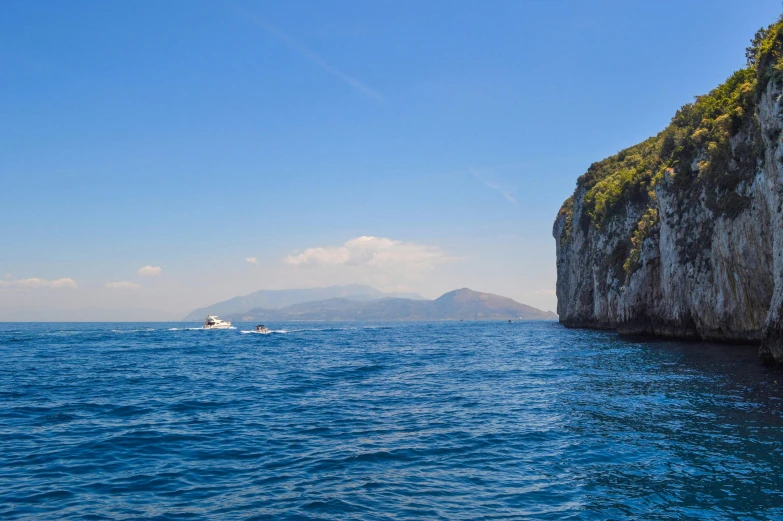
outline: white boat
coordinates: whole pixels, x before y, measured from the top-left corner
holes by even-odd
[[[265,333],[263,334],[270,333],[270,330],[263,325],[257,325],[255,331],[259,333]]]
[[[203,327],[205,329],[227,329],[231,327],[231,322],[219,319],[219,317],[211,315],[208,315],[205,320]]]

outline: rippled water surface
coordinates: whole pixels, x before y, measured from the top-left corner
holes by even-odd
[[[374,325],[283,324],[272,335],[244,334],[240,330],[210,331],[185,329],[181,324],[0,324],[0,518],[5,519],[611,519],[783,519],[783,372],[759,364],[754,348],[626,340],[611,333],[567,330],[553,322],[507,322]]]

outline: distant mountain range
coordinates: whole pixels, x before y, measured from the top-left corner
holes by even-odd
[[[183,321],[203,321],[207,314],[223,316],[238,314],[257,309],[274,310],[298,304],[338,298],[354,301],[363,301],[376,300],[384,298],[398,298],[414,300],[425,300],[422,296],[415,293],[385,293],[369,286],[358,284],[305,289],[277,290],[261,290],[247,295],[234,298],[192,311]]]
[[[224,319],[239,322],[342,321],[427,321],[450,320],[536,320],[557,319],[557,315],[549,311],[543,311],[502,296],[474,291],[466,288],[452,291],[434,300],[411,298],[391,297],[366,286],[354,285],[316,290],[291,290],[303,292],[328,290],[334,292],[344,288],[371,290],[353,294],[349,297],[341,296],[317,300],[300,302],[275,308],[261,306],[237,312],[223,312],[218,310],[218,306],[230,303],[237,306],[236,301],[248,297],[239,297],[211,307],[194,311],[184,320],[202,320],[208,314],[218,314]],[[379,298],[371,298],[376,294],[384,295]]]

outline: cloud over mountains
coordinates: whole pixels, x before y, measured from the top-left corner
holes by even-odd
[[[309,248],[300,253],[291,254],[283,259],[285,263],[295,266],[339,265],[352,266],[364,266],[380,268],[401,268],[428,269],[446,260],[446,254],[438,247],[394,240],[387,238],[368,236],[361,236],[346,241],[342,246],[321,247]]]
[[[29,279],[11,280],[0,280],[0,288],[24,288],[29,289],[42,288],[57,289],[68,288],[73,289],[77,288],[76,282],[70,278],[64,278],[53,280],[49,280],[38,278],[27,278]]]
[[[145,265],[137,271],[138,276],[150,277],[159,276],[162,272],[162,268],[149,265]]]
[[[122,290],[136,290],[142,288],[139,284],[132,282],[122,281],[117,282],[107,282],[104,286],[109,289]]]

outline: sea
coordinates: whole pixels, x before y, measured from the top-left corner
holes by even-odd
[[[554,321],[529,322],[352,323],[271,323],[272,334],[252,334],[253,323],[228,330],[201,330],[193,323],[0,323],[0,519],[71,520],[482,520],[783,520],[783,371],[759,362],[756,347],[625,338],[611,332],[566,329]]]

